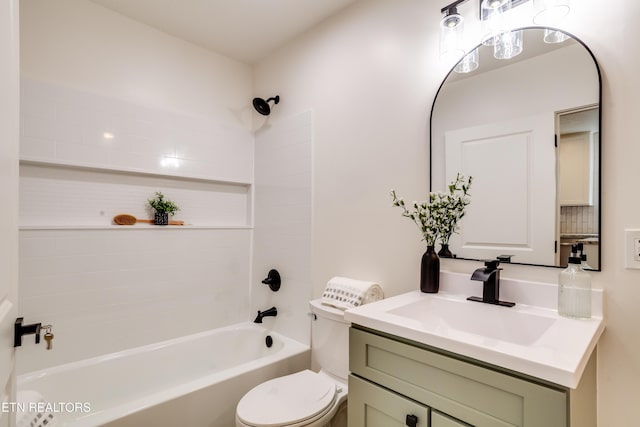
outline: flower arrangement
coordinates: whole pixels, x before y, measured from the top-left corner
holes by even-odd
[[[412,209],[408,210],[403,199],[397,197],[395,190],[390,193],[393,199],[393,206],[403,208],[402,215],[411,219],[418,225],[428,246],[434,246],[437,240],[442,244],[448,244],[451,235],[457,231],[458,222],[464,217],[465,209],[470,203],[469,191],[472,181],[472,176],[466,177],[458,173],[455,180],[448,186],[448,193],[440,192],[430,192],[428,201],[412,202]]]
[[[151,208],[155,210],[155,212],[159,214],[166,213],[173,216],[180,209],[173,201],[165,199],[165,196],[160,192],[155,192],[156,197],[152,199],[148,199],[148,203]]]

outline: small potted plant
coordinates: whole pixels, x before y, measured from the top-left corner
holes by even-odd
[[[166,199],[162,192],[155,192],[155,198],[148,199],[148,204],[155,212],[154,220],[156,225],[168,225],[169,221],[169,215],[173,216],[180,209],[173,201]]]

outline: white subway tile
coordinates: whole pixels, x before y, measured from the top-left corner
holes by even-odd
[[[20,143],[20,154],[21,158],[25,158],[41,160],[51,160],[55,158],[56,146],[54,139],[46,139],[23,136]]]

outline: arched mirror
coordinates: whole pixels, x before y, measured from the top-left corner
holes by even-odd
[[[524,48],[521,54],[509,60],[493,58],[493,46],[478,46],[480,67],[467,73],[450,72],[443,82],[434,101],[431,114],[431,191],[443,191],[459,172],[472,177],[471,202],[456,234],[450,240],[450,248],[456,258],[483,260],[499,257],[506,262],[558,267],[565,266],[572,246],[580,243],[591,269],[600,270],[600,116],[601,86],[599,69],[594,57],[582,42],[567,34],[556,34],[567,40],[554,43],[545,42],[545,28],[527,28],[523,30]]]

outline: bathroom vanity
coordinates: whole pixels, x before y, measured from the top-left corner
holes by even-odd
[[[555,285],[503,280],[504,295],[517,303],[513,309],[468,301],[461,292],[474,292],[473,284],[465,275],[443,272],[445,289],[438,294],[408,293],[346,311],[345,317],[352,322],[350,337],[349,426],[412,426],[453,427],[457,426],[596,427],[596,344],[604,328],[601,313],[602,291],[594,290],[594,317],[585,321],[561,318],[556,311],[544,306],[545,300],[550,301]]]
[[[350,332],[349,426],[378,426],[409,425],[439,427],[470,426],[539,426],[544,427],[595,426],[596,415],[595,396],[595,356],[589,363],[578,389],[570,389],[466,358],[402,338],[355,326]]]

